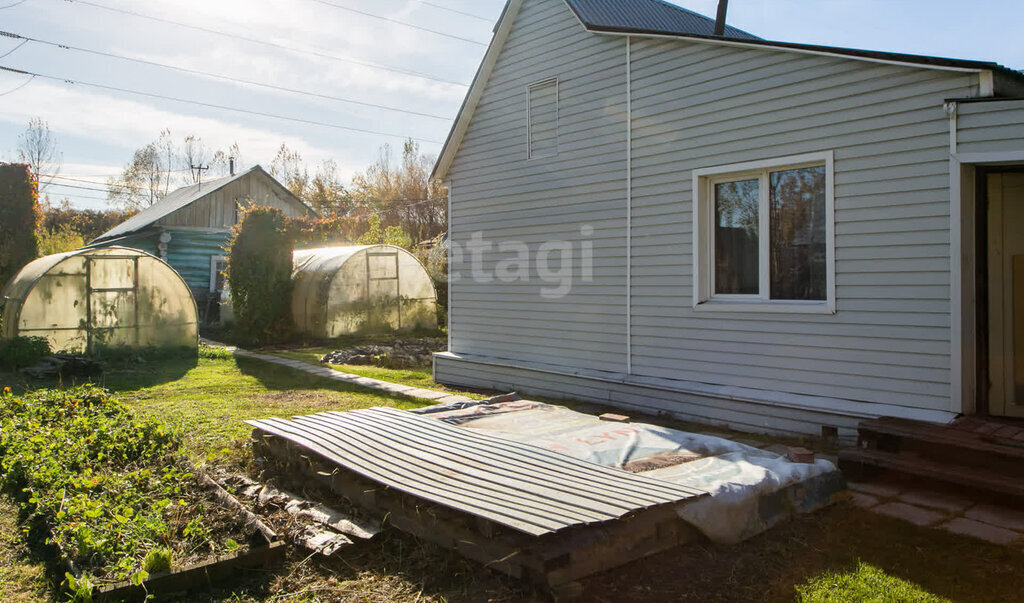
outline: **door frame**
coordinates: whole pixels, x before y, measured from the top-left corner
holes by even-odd
[[[951,221],[952,317],[952,410],[956,413],[990,415],[989,383],[988,248],[988,174],[1024,172],[1024,150],[999,153],[955,153],[951,155]]]

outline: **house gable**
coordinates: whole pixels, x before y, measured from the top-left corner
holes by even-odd
[[[659,0],[630,0],[610,2],[606,0],[560,0],[570,9],[580,25],[591,33],[649,38],[667,37],[711,44],[760,49],[771,51],[843,57],[850,60],[909,66],[920,68],[981,74],[981,83],[976,96],[1024,96],[1024,74],[990,62],[964,60],[763,40],[736,28],[727,27],[725,36],[715,36],[708,33],[709,24],[715,23],[711,19]],[[445,180],[482,96],[487,83],[519,12],[525,0],[509,0],[495,28],[495,33],[433,169],[432,178]],[[686,13],[678,17],[672,13]]]

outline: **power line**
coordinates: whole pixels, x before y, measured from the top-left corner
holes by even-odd
[[[0,59],[6,58],[8,56],[18,50],[28,42],[28,40],[23,40],[23,41],[14,47],[14,48],[0,56]],[[6,32],[0,32],[0,35],[2,35]],[[7,37],[13,37],[12,35]]]
[[[0,97],[9,95],[25,87],[32,82],[35,78],[35,76],[31,76],[28,80],[14,88],[4,93],[0,93]]]
[[[449,121],[452,117],[415,111],[340,97],[301,90],[224,75],[216,74],[178,66],[101,51],[78,47],[20,35],[12,32],[0,31],[0,36],[24,40],[21,44],[32,42],[66,50],[70,50],[158,67],[201,76],[297,94],[401,113]]]
[[[422,4],[441,10],[480,20],[488,23],[492,23],[493,19],[486,17],[440,5],[426,0],[417,0]]]
[[[19,5],[22,4],[28,0],[19,0],[19,1],[0,7],[0,10],[14,7]]]
[[[85,187],[76,185],[64,184],[55,182],[47,183],[47,187],[51,186],[74,189],[79,190],[83,190],[95,192],[109,192],[108,189]]]
[[[486,46],[487,44],[479,41],[432,29],[368,12],[348,7],[324,0],[312,0],[312,1],[338,9],[384,21],[425,32],[481,46]]]
[[[358,128],[336,124],[245,109],[212,103],[187,99],[94,83],[26,71],[0,65],[0,70],[19,74],[30,75],[71,85],[80,85],[141,96],[217,109],[251,115],[348,131],[397,138],[405,140],[410,139],[433,144],[442,144],[438,140],[418,138],[392,133]]]
[[[314,50],[299,49],[271,41],[234,34],[210,28],[180,22],[124,9],[107,6],[86,0],[63,0],[69,3],[78,3],[109,11],[176,26],[211,34],[284,50],[295,53],[310,55],[400,74],[463,87],[468,87],[467,83],[441,78],[413,70],[391,67],[328,53],[320,49]]]

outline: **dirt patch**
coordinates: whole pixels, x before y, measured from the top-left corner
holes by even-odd
[[[328,353],[321,358],[321,363],[341,365],[369,365],[397,369],[430,366],[433,352],[445,350],[448,342],[441,338],[413,338],[411,339],[396,339],[385,343],[358,345]]]
[[[295,391],[267,392],[255,395],[253,399],[260,403],[265,403],[275,405],[284,405],[293,404],[311,407],[336,407],[338,403],[337,395],[333,393],[303,390],[297,390]]]

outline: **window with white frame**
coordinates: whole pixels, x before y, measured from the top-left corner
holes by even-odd
[[[223,256],[210,256],[210,293],[219,293],[224,290],[226,280],[225,275],[228,265],[227,258]]]
[[[833,157],[830,152],[695,170],[693,177],[695,195],[694,212],[694,306],[700,309],[728,310],[835,312]]]
[[[558,99],[558,79],[548,79],[528,86],[528,158],[550,157],[557,154]]]

